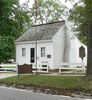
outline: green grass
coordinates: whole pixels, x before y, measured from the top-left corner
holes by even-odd
[[[0,80],[0,84],[13,85],[13,84],[25,86],[32,86],[34,85],[45,86],[58,88],[65,89],[79,90],[84,92],[87,91],[92,91],[92,81],[88,81],[88,80],[84,78],[86,77],[79,77],[73,76],[75,77],[69,76],[46,76],[42,75],[44,76],[40,75],[42,76],[37,75],[39,76],[35,75],[20,75],[19,77],[15,76],[17,77],[14,77],[3,79]]]
[[[2,66],[2,68],[16,68],[16,66]]]

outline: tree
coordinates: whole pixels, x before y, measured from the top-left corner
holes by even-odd
[[[88,77],[92,77],[92,0],[83,0],[81,1],[85,4],[84,5],[75,7],[76,8],[72,11],[74,12],[71,12],[70,19],[73,21],[77,28],[77,32],[78,30],[79,32],[80,37],[82,34],[86,37],[88,50],[87,49],[88,54],[87,61],[87,67],[86,76]]]
[[[27,11],[23,10],[23,8],[19,5],[19,1],[17,0],[0,0],[0,63],[10,61],[8,60],[15,59],[15,41],[17,37],[21,35],[23,31],[24,31],[29,27],[30,23],[29,24],[30,20],[30,19],[28,15],[27,16]]]
[[[64,9],[67,9],[61,4],[59,4],[61,3],[57,1],[59,0],[55,1],[57,0],[34,0],[37,2],[34,2],[33,6],[30,10],[30,15],[33,21],[31,22],[35,23],[36,20],[38,24],[48,23],[49,22],[58,21],[63,19],[63,16],[64,12],[63,14]]]
[[[85,10],[86,14],[85,16],[87,27],[87,35],[88,41],[87,39],[88,52],[87,65],[87,71],[86,75],[89,77],[92,77],[92,0],[84,0],[85,6],[85,8],[86,12]]]
[[[87,26],[85,22],[84,15],[85,17],[85,8],[82,6],[75,5],[73,9],[71,10],[70,11],[71,15],[70,13],[69,20],[72,21],[74,24],[73,31],[77,31],[76,37],[77,36],[81,41],[81,42],[85,43],[87,46],[87,27],[86,29]]]
[[[3,35],[0,39],[0,62],[6,62],[10,60],[10,59],[14,59],[15,55],[15,47],[14,44],[15,46],[14,42],[14,38],[10,36],[4,36],[3,38]]]

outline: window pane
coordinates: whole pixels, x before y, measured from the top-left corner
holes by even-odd
[[[41,57],[45,57],[45,47],[41,47]]]
[[[47,58],[51,58],[51,57],[50,53],[48,56],[47,54]]]
[[[25,57],[26,55],[26,48],[22,48],[22,56]]]

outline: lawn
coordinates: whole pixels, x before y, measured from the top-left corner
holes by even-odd
[[[36,87],[34,86],[46,87],[53,88],[57,89],[57,88],[62,90],[63,89],[71,91],[71,90],[76,91],[78,91],[88,93],[92,93],[92,83],[91,79],[90,81],[86,79],[84,78],[86,77],[81,76],[83,77],[73,76],[75,77],[71,76],[54,76],[38,75],[20,75],[19,77],[17,76],[9,78],[3,79],[0,80],[0,84],[5,84],[9,86],[13,86],[14,85],[19,86],[17,85],[22,86],[29,86],[27,87],[31,86],[29,87],[33,86]]]
[[[2,66],[2,68],[16,68],[16,66]]]

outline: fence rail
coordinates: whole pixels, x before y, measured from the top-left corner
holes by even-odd
[[[46,73],[44,72],[48,73],[49,71],[48,63],[41,63],[43,64],[38,64],[37,69],[35,64],[32,65],[32,72],[42,72]]]
[[[86,71],[86,70],[85,66],[81,63],[67,63],[63,62],[65,63],[61,63],[61,67],[59,69],[59,73],[79,73],[81,70],[82,72],[81,73],[85,73]],[[75,66],[76,66],[76,67],[75,68]],[[64,70],[66,71],[63,71]],[[70,71],[69,72],[69,70],[70,70]]]
[[[17,70],[16,66],[18,65],[15,64],[0,64],[0,72],[5,72],[12,71],[16,72]]]
[[[5,72],[12,71],[17,72],[18,65],[16,64],[0,64],[0,72]],[[32,72],[48,72],[49,69],[47,64],[43,64],[39,66],[38,65],[37,70],[35,65],[32,66]],[[46,66],[43,66],[44,65]],[[14,67],[14,68],[13,69],[13,67]]]

